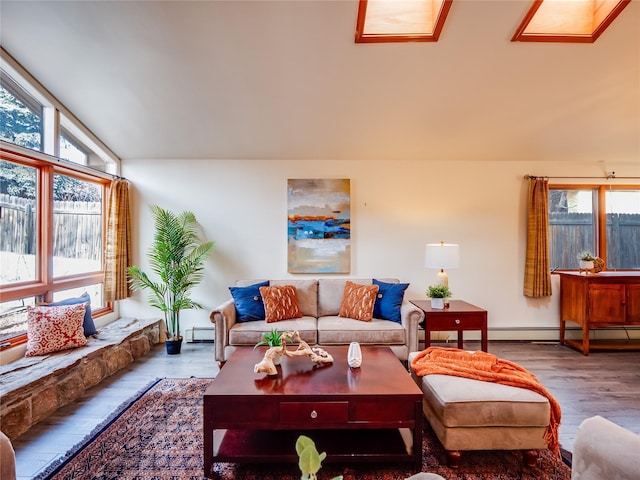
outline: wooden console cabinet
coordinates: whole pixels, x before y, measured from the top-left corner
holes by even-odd
[[[561,344],[567,344],[582,351],[584,355],[588,355],[591,349],[640,349],[640,342],[631,340],[616,341],[612,340],[590,340],[589,333],[591,329],[610,327],[640,326],[640,272],[604,272],[586,275],[575,272],[557,272],[560,276],[560,338]],[[567,320],[581,325],[582,333],[582,341],[565,338]]]

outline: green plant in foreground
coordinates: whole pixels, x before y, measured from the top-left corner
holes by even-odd
[[[595,260],[595,258],[590,252],[586,251],[585,252],[581,252],[578,256],[579,260],[586,261],[591,261]]]
[[[296,442],[296,451],[299,457],[299,467],[302,474],[301,480],[317,480],[317,473],[321,467],[321,463],[326,457],[326,452],[319,453],[313,441],[308,437],[304,435],[300,435]],[[342,475],[335,477],[331,480],[342,480]]]
[[[264,340],[257,343],[254,347],[254,349],[259,346],[266,345],[270,347],[276,347],[281,345],[282,336],[283,334],[278,332],[278,330],[274,328],[269,333],[263,333]],[[285,342],[289,341],[289,339],[285,337]]]
[[[448,298],[452,296],[452,292],[449,290],[448,286],[441,284],[429,285],[427,290],[426,295],[431,298]]]

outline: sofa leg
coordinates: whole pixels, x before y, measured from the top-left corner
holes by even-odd
[[[227,362],[223,361],[219,361],[221,362],[218,362],[218,365],[219,369],[223,369],[222,368],[225,364]]]
[[[461,451],[458,450],[454,451],[447,450],[446,452],[447,460],[447,465],[451,468],[458,468],[460,464],[461,455],[462,455]]]
[[[525,465],[529,467],[535,467],[537,463],[539,455],[539,451],[537,450],[523,450],[523,457]]]

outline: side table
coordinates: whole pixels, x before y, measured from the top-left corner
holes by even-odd
[[[488,351],[487,340],[487,311],[469,303],[459,300],[449,300],[449,306],[444,309],[432,309],[431,304],[429,300],[410,300],[411,303],[422,310],[425,314],[424,326],[425,332],[425,348],[430,346],[430,333],[433,331],[457,331],[457,345],[459,349],[463,349],[463,332],[469,330],[477,330],[481,331],[481,349],[486,352]]]

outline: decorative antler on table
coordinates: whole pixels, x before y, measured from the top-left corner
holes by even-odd
[[[310,357],[311,361],[315,363],[333,363],[333,357],[323,349],[319,347],[310,347],[306,342],[302,340],[298,331],[289,331],[282,334],[280,346],[270,347],[265,353],[263,360],[254,366],[254,373],[265,373],[268,375],[277,375],[277,370],[273,360],[277,354],[290,357],[299,356],[306,356]],[[299,344],[296,350],[291,351],[287,350],[286,345],[287,339],[293,342]]]

